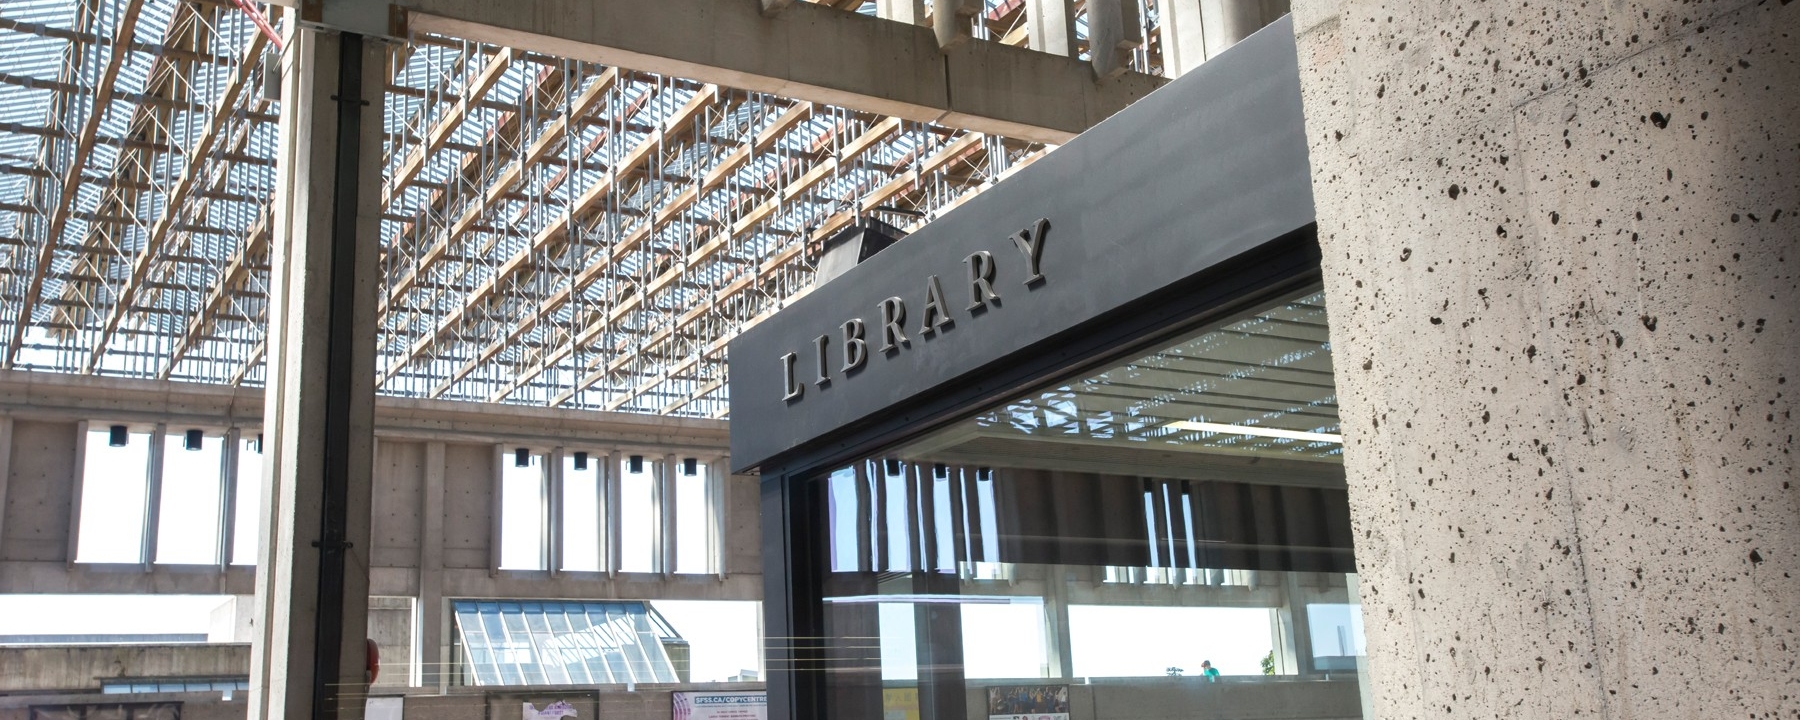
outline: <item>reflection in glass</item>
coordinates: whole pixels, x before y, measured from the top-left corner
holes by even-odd
[[[1330,349],[1321,294],[1314,290],[1223,321],[1102,370],[1033,391],[902,445],[815,477],[825,543],[822,552],[827,715],[875,718],[898,696],[917,697],[922,718],[961,718],[989,689],[1062,683],[1101,720],[1130,717],[1144,706],[1176,708],[1199,701],[1188,683],[1236,683],[1232,703],[1310,703],[1328,718],[1358,717],[1357,658],[1363,651]],[[1104,693],[1082,685],[1127,686],[1129,693]]]

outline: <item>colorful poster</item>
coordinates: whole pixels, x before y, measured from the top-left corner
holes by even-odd
[[[673,720],[767,720],[767,692],[755,691],[751,692],[673,692]]]
[[[884,720],[920,720],[918,690],[914,688],[894,688],[883,690],[883,714]]]
[[[988,720],[1069,720],[1070,715],[1069,690],[1068,686],[1016,686],[992,687],[988,689]]]

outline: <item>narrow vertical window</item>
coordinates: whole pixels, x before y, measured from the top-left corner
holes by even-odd
[[[516,570],[545,570],[545,554],[544,550],[545,528],[546,479],[542,455],[524,451],[523,455],[508,453],[502,465],[501,490],[501,569]]]
[[[657,535],[659,528],[660,508],[656,495],[656,467],[662,463],[639,454],[621,458],[620,493],[620,572],[656,572]]]
[[[675,486],[676,518],[675,524],[676,548],[675,573],[704,574],[712,572],[712,549],[714,504],[709,488],[707,464],[685,459],[676,469]]]
[[[599,459],[584,453],[567,453],[564,458],[562,490],[562,554],[561,571],[596,572],[604,569],[601,561],[602,507],[601,463]]]
[[[231,565],[255,565],[260,555],[261,529],[262,520],[260,500],[263,486],[264,457],[260,440],[255,437],[244,439],[238,453],[235,482],[235,499]]]
[[[829,478],[828,493],[828,513],[831,571],[836,572],[860,572],[859,552],[862,534],[857,522],[860,510],[859,501],[855,490],[856,476],[853,468],[844,468],[833,472]]]
[[[162,477],[158,518],[155,562],[159,564],[216,564],[221,530],[220,521],[223,438],[200,431],[185,432],[172,429],[164,436]]]
[[[151,434],[147,432],[132,432],[120,427],[99,426],[88,433],[83,461],[83,473],[76,560],[83,563],[139,563],[143,561],[143,543],[148,495],[148,468]]]

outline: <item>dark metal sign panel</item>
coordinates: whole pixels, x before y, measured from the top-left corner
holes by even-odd
[[[749,330],[730,343],[731,453],[734,470],[745,470],[855,425],[924,393],[1002,362],[1029,346],[1208,269],[1313,222],[1314,212],[1291,20],[1284,19],[1099,125]]]

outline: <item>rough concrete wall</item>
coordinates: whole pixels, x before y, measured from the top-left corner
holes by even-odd
[[[724,568],[729,573],[751,573],[761,575],[763,568],[761,554],[760,486],[758,476],[728,475],[724,476],[724,534],[721,540]]]
[[[444,500],[444,568],[487,569],[491,562],[489,554],[489,539],[492,529],[493,494],[497,487],[494,469],[494,448],[490,445],[449,444],[445,449]]]
[[[1800,702],[1800,490],[1795,490],[1792,381],[1799,378],[1800,256],[1800,5],[1779,0],[1641,4],[1302,0],[1295,15],[1364,604],[1378,717],[1655,718],[1796,717]]]
[[[422,493],[425,461],[425,442],[385,441],[380,442],[377,449],[372,534],[375,543],[371,561],[376,565],[386,567],[416,567],[420,558]]]
[[[99,689],[102,679],[128,677],[226,677],[243,674],[249,664],[250,646],[246,644],[222,645],[122,645],[102,646],[0,647],[0,692]]]
[[[18,696],[0,699],[0,720],[34,720],[31,709],[33,705],[61,706],[74,705],[98,706],[101,710],[90,715],[95,718],[117,716],[103,714],[119,703],[179,703],[182,720],[243,720],[247,714],[247,693],[236,692],[232,701],[222,701],[220,692],[206,693],[163,693],[148,695],[134,695],[122,700],[120,696],[102,696],[98,695],[55,697]]]
[[[0,560],[23,561],[61,561],[66,559],[78,429],[78,423],[14,420],[8,483],[4,511],[4,537],[0,539]]]

